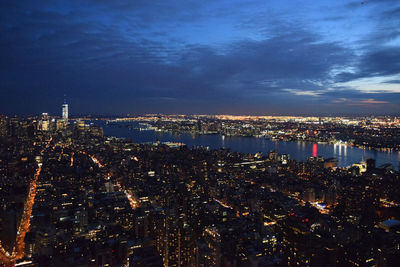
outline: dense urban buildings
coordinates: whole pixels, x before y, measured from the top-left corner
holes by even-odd
[[[343,267],[400,267],[400,0],[275,1],[250,0],[108,0],[60,1],[0,0],[0,267],[267,267],[278,266]]]
[[[400,260],[400,194],[400,172],[390,165],[376,166],[374,158],[349,167],[338,167],[336,159],[325,159],[317,155],[311,155],[303,161],[292,160],[289,155],[271,151],[268,155],[239,153],[226,149],[211,150],[204,147],[189,148],[182,143],[162,142],[138,144],[122,138],[104,136],[103,130],[84,118],[66,119],[64,103],[61,118],[45,113],[38,117],[23,118],[2,116],[0,120],[1,140],[0,144],[1,230],[0,262],[4,266],[393,266]],[[277,126],[292,129],[294,124],[304,133],[307,126],[325,133],[340,124],[362,130],[364,125],[390,123],[394,130],[398,122],[396,118],[364,119],[325,118],[321,119],[299,118],[229,118],[201,116],[186,117],[157,115],[134,118],[143,122],[140,127],[152,127],[177,131],[195,131],[200,134],[226,134],[234,129],[233,134],[259,135]],[[107,119],[112,124],[132,119]],[[345,124],[344,120],[358,122]],[[328,124],[327,131],[321,129]]]
[[[392,116],[337,117],[264,116],[241,116],[219,115],[207,116],[209,115],[173,115],[152,114],[140,116],[119,118],[107,121],[108,123],[131,122],[138,121],[147,122],[147,124],[141,123],[142,129],[154,129],[158,131],[168,131],[178,133],[190,133],[198,135],[211,134],[218,134],[226,136],[244,136],[267,137],[273,140],[292,141],[303,141],[332,144],[342,144],[364,148],[371,148],[379,150],[400,150],[400,118]]]

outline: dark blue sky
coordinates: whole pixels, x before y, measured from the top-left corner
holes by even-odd
[[[220,1],[94,0],[66,1],[49,0],[31,1],[0,1],[0,113],[34,114],[44,112],[59,114],[65,93],[71,108],[71,113],[112,114],[166,113],[287,114],[400,114],[400,0],[344,1],[322,1],[308,0],[298,1],[232,0]]]

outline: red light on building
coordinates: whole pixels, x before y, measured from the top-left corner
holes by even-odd
[[[312,153],[313,157],[317,157],[318,151],[317,144],[315,143],[313,144]]]

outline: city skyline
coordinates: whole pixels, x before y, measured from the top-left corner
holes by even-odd
[[[233,0],[202,1],[146,0],[15,1],[0,0],[0,267],[81,266],[149,267],[336,266],[378,267],[397,266],[400,259],[400,0],[341,0],[333,1],[293,0],[289,1]]]
[[[74,114],[102,114],[111,115],[152,113],[177,114],[292,115],[360,115],[383,114],[398,115],[400,111],[400,47],[398,30],[400,5],[395,1],[337,1],[323,4],[312,1],[273,3],[249,1],[202,3],[191,1],[183,3],[167,2],[110,2],[87,1],[83,3],[41,2],[28,1],[24,3],[1,2],[1,16],[0,61],[1,114],[60,114],[59,108],[65,94]]]
[[[400,137],[399,132],[400,118],[377,117],[365,118],[277,118],[254,120],[224,116],[150,116],[143,120],[113,119],[66,122],[62,117],[55,118],[45,112],[41,117],[24,118],[0,116],[0,196],[2,207],[0,214],[0,266],[177,266],[215,267],[231,266],[395,266],[400,257],[399,182]]]

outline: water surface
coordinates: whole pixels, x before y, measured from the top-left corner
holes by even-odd
[[[388,152],[357,148],[344,145],[314,144],[309,142],[295,141],[297,142],[274,141],[266,138],[246,137],[242,137],[236,136],[232,137],[219,135],[192,135],[188,133],[181,134],[177,134],[166,132],[158,132],[151,130],[142,131],[126,127],[128,124],[121,123],[110,125],[106,125],[102,122],[96,122],[96,125],[103,126],[105,136],[111,136],[128,138],[137,143],[154,142],[158,140],[162,142],[180,142],[185,143],[188,147],[199,146],[209,147],[212,149],[225,148],[229,148],[233,151],[245,153],[254,153],[261,152],[265,155],[274,150],[282,154],[289,154],[291,159],[299,161],[304,161],[311,156],[321,156],[325,158],[329,158],[333,157],[337,159],[339,166],[344,167],[357,163],[368,158],[375,158],[378,166],[387,163],[392,164],[397,170],[400,159],[400,152],[396,151]],[[139,123],[128,123],[137,127]]]

